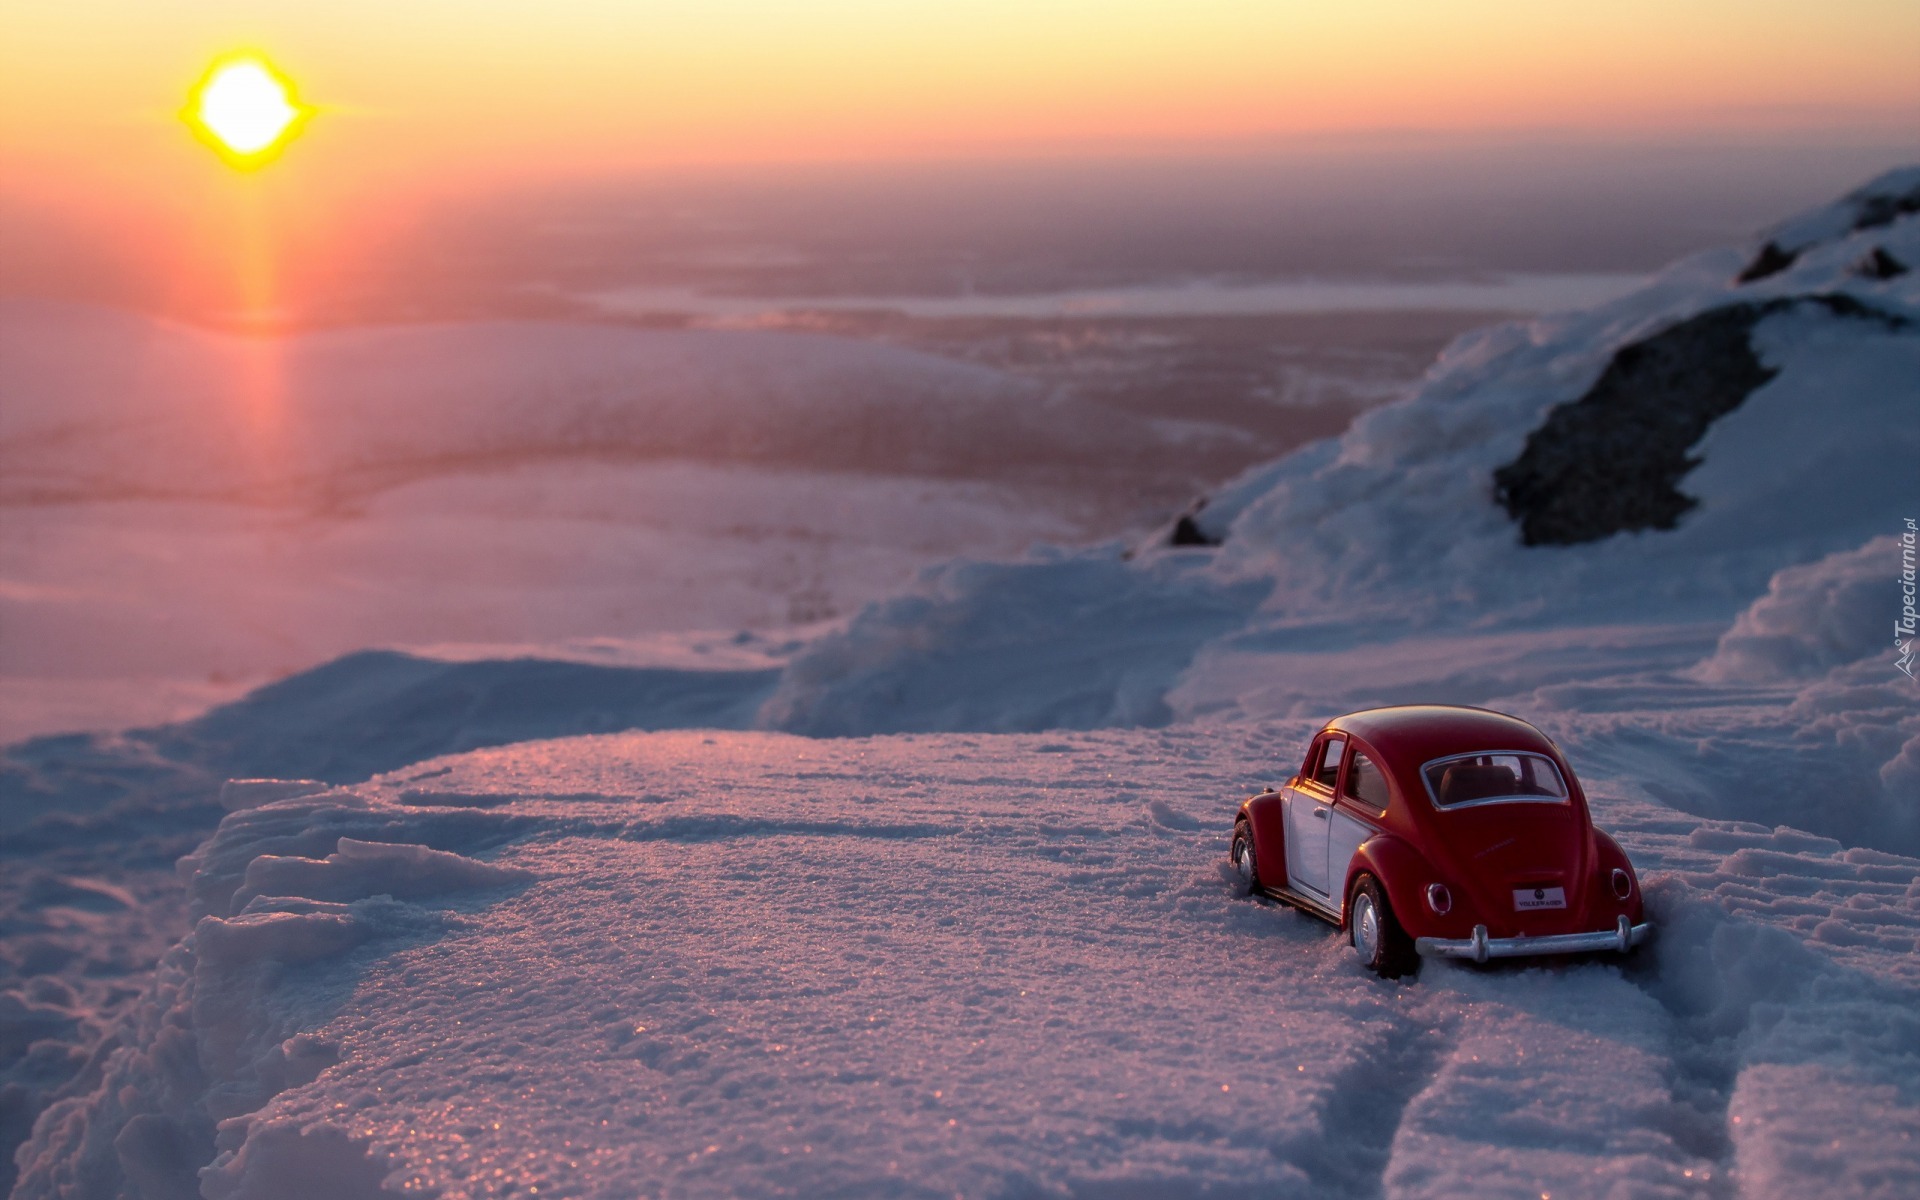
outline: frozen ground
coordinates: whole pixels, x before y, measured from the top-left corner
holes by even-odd
[[[915,586],[805,635],[356,654],[184,723],[13,744],[1,774],[0,1131],[20,1143],[15,1197],[254,1198],[537,1195],[1905,1197],[1920,1188],[1920,693],[1895,659],[1920,381],[1920,283],[1875,258],[1920,264],[1920,172],[1903,172],[1739,248],[1691,258],[1619,302],[1463,338],[1413,397],[1218,490],[1189,524],[1209,545],[1124,544],[934,567]],[[1219,860],[1232,808],[1245,791],[1284,776],[1317,719],[1389,699],[1483,702],[1531,718],[1559,741],[1644,878],[1660,936],[1634,959],[1484,968],[1430,962],[1409,982],[1371,980],[1325,926],[1235,895]],[[1605,466],[1580,512],[1618,526],[1523,546],[1520,521],[1541,499],[1494,479],[1536,453]],[[1665,398],[1621,458],[1590,430],[1553,445],[1557,406]],[[237,775],[316,778],[311,785],[218,787]],[[1642,451],[1672,441],[1679,474]]]

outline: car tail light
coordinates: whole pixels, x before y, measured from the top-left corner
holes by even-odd
[[[1445,915],[1451,910],[1453,902],[1450,892],[1445,885],[1438,883],[1429,884],[1426,890],[1426,897],[1428,905],[1436,914]]]
[[[1611,883],[1612,889],[1617,898],[1624,901],[1630,898],[1633,890],[1633,883],[1631,875],[1625,870],[1620,868],[1614,868],[1611,874]]]

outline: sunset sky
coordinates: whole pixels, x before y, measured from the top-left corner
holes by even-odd
[[[404,210],[431,197],[539,180],[644,174],[696,164],[978,158],[1209,150],[1386,131],[1555,131],[1595,137],[1898,135],[1920,127],[1920,7],[1909,0],[1630,2],[1583,6],[1490,0],[1307,3],[1212,0],[541,0],[333,0],[329,4],[155,0],[11,2],[0,13],[0,203],[86,227],[183,244],[230,229],[235,194],[270,192],[281,224],[326,223]],[[284,159],[249,183],[193,139],[177,117],[190,86],[222,52],[261,51],[290,76],[317,114]]]

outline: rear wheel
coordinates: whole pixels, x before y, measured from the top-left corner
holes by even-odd
[[[1236,875],[1249,895],[1257,893],[1262,889],[1249,821],[1243,819],[1236,822],[1230,844],[1229,861]]]
[[[1385,978],[1395,978],[1412,972],[1418,966],[1418,957],[1412,941],[1398,923],[1379,883],[1371,875],[1362,875],[1355,883],[1348,902],[1348,925],[1350,941],[1363,966]]]

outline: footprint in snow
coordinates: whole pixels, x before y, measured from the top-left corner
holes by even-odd
[[[1203,828],[1203,821],[1176,809],[1163,799],[1156,798],[1148,802],[1148,811],[1152,822],[1168,829],[1191,832]]]

